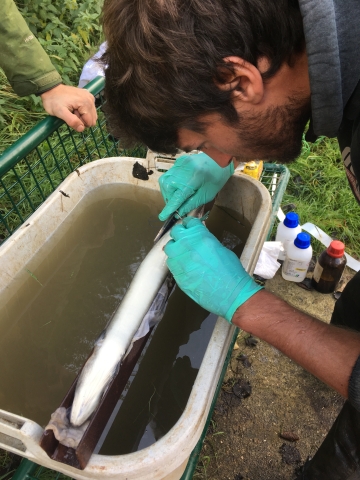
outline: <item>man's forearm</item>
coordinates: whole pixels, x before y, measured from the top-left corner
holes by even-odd
[[[326,324],[298,311],[279,298],[263,289],[250,298],[247,302],[240,306],[233,316],[232,323],[244,330],[264,340],[281,351],[311,373],[336,390],[347,399],[348,393],[348,383],[354,365],[360,354],[360,333]]]

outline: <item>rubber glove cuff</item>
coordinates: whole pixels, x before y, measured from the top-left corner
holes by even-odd
[[[247,284],[242,284],[242,288],[239,294],[233,302],[229,309],[224,317],[229,323],[232,323],[232,319],[237,309],[256,293],[264,288],[264,287],[258,284],[250,277],[249,278]]]

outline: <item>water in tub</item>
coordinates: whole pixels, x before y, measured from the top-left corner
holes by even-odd
[[[158,192],[128,185],[99,187],[85,197],[48,241],[10,284],[6,294],[0,300],[0,408],[30,418],[45,427],[52,412],[57,408],[89,354],[95,341],[120,303],[139,265],[152,246],[154,237],[162,224],[157,218],[163,202]],[[104,454],[121,454],[144,448],[160,438],[177,422],[184,408],[214,326],[216,319],[176,289],[170,300],[164,317],[154,332],[136,367],[120,402],[121,406],[100,450]],[[230,248],[240,255],[250,229],[249,223],[238,214],[215,206],[207,222],[208,227]]]

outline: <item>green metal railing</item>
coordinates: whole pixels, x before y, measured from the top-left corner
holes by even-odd
[[[104,115],[102,109],[105,99],[103,93],[105,82],[103,77],[97,77],[85,87],[95,96],[98,115],[98,120],[95,127],[87,129],[82,133],[75,132],[61,120],[55,117],[48,117],[43,120],[0,155],[0,243],[10,236],[46,199],[68,175],[82,165],[96,159],[113,156],[126,155],[144,157],[146,152],[142,148],[135,149],[130,152],[120,147],[118,140],[108,134]]]
[[[106,100],[103,94],[105,82],[103,77],[97,77],[85,87],[95,96],[98,113],[97,125],[80,134],[71,129],[60,119],[53,117],[47,117],[0,155],[0,243],[9,238],[46,199],[66,177],[80,166],[93,160],[113,156],[131,156],[143,158],[147,155],[145,149],[139,147],[130,151],[122,148],[120,142],[107,132],[105,119],[102,108]],[[262,175],[260,180],[267,188],[272,198],[272,212],[268,237],[270,236],[280,204],[290,176],[288,169],[281,165],[265,163]],[[238,329],[236,329],[222,371],[203,433],[191,455],[186,469],[181,480],[190,480],[193,476],[217,399],[230,358],[233,346],[238,334]],[[24,458],[11,479],[15,480],[51,480],[63,480],[71,478],[57,472],[42,467]]]

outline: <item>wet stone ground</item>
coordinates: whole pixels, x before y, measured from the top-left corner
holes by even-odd
[[[294,480],[300,466],[317,451],[344,403],[342,397],[271,346],[266,343],[241,332],[237,340],[204,444],[194,478],[212,480]],[[266,282],[266,288],[284,298],[291,304],[308,312],[329,323],[335,300],[332,295],[322,295],[313,291],[309,292],[292,283],[284,281],[279,274],[273,279]],[[352,273],[348,272],[346,279],[351,278]]]

